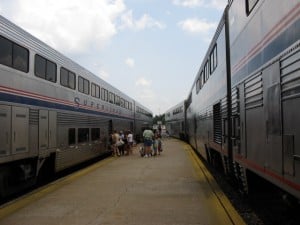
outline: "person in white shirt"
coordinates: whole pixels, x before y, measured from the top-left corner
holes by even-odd
[[[129,154],[132,154],[133,138],[133,135],[131,131],[128,131],[127,138],[128,144],[128,148]]]

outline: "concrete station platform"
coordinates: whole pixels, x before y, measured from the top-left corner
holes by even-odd
[[[235,210],[204,166],[187,144],[175,139],[163,139],[164,150],[160,156],[145,158],[140,158],[137,147],[131,156],[111,157],[37,190],[0,208],[0,225],[7,225],[117,225],[212,225],[225,225],[234,224],[241,225],[245,223]]]

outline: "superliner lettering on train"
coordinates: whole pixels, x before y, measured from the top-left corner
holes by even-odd
[[[300,199],[300,72],[300,0],[285,1],[277,0],[230,0],[225,10],[195,79],[189,94],[185,101],[180,103],[184,110],[180,118],[175,119],[180,123],[184,122],[184,137],[208,162],[221,165],[226,173],[234,175],[241,185],[244,191],[248,191],[248,176],[254,174],[269,181],[290,195]],[[172,116],[172,111],[179,106],[177,105],[166,112],[166,119],[167,127],[171,128],[175,120]],[[167,115],[171,115],[168,119]]]
[[[110,135],[113,130],[124,131],[131,130],[138,138],[144,127],[152,126],[152,112],[136,101],[58,52],[1,16],[0,17],[0,122],[1,126],[0,133],[0,197],[7,196],[21,188],[34,184],[38,178],[60,171],[79,163],[99,156],[108,152]]]

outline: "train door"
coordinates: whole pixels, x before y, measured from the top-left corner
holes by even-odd
[[[108,133],[110,136],[113,132],[113,124],[112,120],[109,120],[108,129]]]
[[[130,122],[130,131],[132,132],[134,127],[134,123],[132,122]]]
[[[247,157],[246,144],[246,129],[245,106],[245,97],[244,99],[245,93],[244,84],[241,84],[238,89],[239,99],[238,105],[240,117],[239,119],[239,123],[237,123],[239,126],[238,130],[239,130],[238,134],[239,138],[239,144],[240,144],[239,148],[239,153],[245,157]]]
[[[283,150],[284,166],[283,164],[284,173],[292,176],[296,176],[299,182],[300,160],[300,120],[299,113],[300,97],[299,99],[300,93],[299,85],[300,79],[300,59],[300,50],[299,48],[287,55],[281,60],[280,65],[282,81],[282,97],[283,131]]]
[[[55,148],[57,144],[56,135],[56,131],[57,125],[56,127],[57,117],[57,112],[53,111],[43,110],[39,110],[39,149],[42,150],[50,148]]]
[[[28,151],[28,147],[29,139],[28,141],[29,127],[29,110],[28,108],[18,107],[12,107],[12,153],[14,154],[26,152]]]
[[[11,107],[9,106],[4,105],[0,105],[0,118],[1,130],[2,130],[0,133],[0,144],[1,142],[0,149],[0,157],[3,156],[5,156],[10,154],[11,140]]]
[[[53,111],[49,111],[49,148],[55,148],[57,144],[56,132],[57,124],[56,126],[57,120],[57,112]]]
[[[266,68],[263,72],[264,99],[264,112],[265,116],[266,138],[266,151],[265,166],[277,172],[282,173],[282,134],[281,99],[281,89],[280,82],[279,63],[277,62]]]
[[[48,147],[48,127],[49,123],[48,112],[47,110],[39,110],[39,149],[42,150],[47,149]]]

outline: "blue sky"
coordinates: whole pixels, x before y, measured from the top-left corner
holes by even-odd
[[[223,12],[227,0],[71,0],[0,0],[0,14],[13,22],[71,59],[141,103],[152,111],[154,115],[161,114],[187,97],[187,96],[208,46]]]

